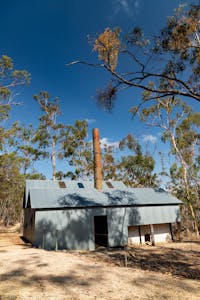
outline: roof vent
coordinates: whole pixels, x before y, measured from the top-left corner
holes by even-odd
[[[66,188],[66,186],[65,182],[61,181],[59,181],[59,187],[62,188]]]
[[[114,188],[111,182],[107,181],[106,183],[109,188]]]
[[[82,183],[78,182],[78,187],[80,188],[84,188],[84,185]]]

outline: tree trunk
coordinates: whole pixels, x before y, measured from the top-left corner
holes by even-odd
[[[186,164],[183,158],[180,153],[180,152],[176,144],[175,138],[174,137],[172,133],[171,135],[171,141],[174,148],[176,152],[178,158],[183,168],[183,179],[185,184],[186,192],[186,197],[189,204],[189,208],[191,213],[193,224],[194,229],[197,237],[199,236],[198,224],[197,221],[193,206],[191,203],[190,199],[189,190],[188,177]]]
[[[52,164],[53,174],[52,178],[53,176],[53,180],[56,180],[56,152],[55,148],[56,144],[55,145],[55,140],[53,137],[52,142],[52,153],[51,158]]]
[[[192,205],[193,204],[189,204],[190,211],[193,219],[194,228],[197,238],[199,235],[198,225],[194,211],[194,209]]]
[[[184,173],[184,179],[186,190],[187,195],[187,199],[189,203],[189,208],[191,213],[193,224],[194,230],[196,234],[197,238],[199,235],[198,225],[197,221],[193,206],[190,202],[190,198],[189,193],[188,185],[187,170],[184,162],[181,164],[183,165]]]
[[[153,246],[155,246],[155,241],[154,228],[153,224],[150,224],[151,240],[152,247]]]

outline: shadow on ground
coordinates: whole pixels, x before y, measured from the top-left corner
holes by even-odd
[[[129,248],[125,251],[121,249],[117,249],[113,250],[102,249],[99,251],[91,252],[87,252],[87,256],[92,258],[101,260],[112,263],[118,266],[124,267],[127,261],[127,266],[131,268],[135,268],[157,272],[167,273],[176,276],[184,278],[191,279],[200,280],[200,251],[196,251],[192,250],[170,248],[159,246],[155,247],[147,246],[142,247]]]
[[[50,274],[47,268],[47,272],[39,273],[32,271],[30,274],[30,270],[22,267],[23,268],[14,269],[10,272],[6,272],[0,275],[0,290],[3,295],[13,296],[12,295],[16,296],[19,289],[28,289],[30,288],[34,291],[40,292],[47,291],[50,283],[51,288],[58,288],[63,289],[69,293],[73,293],[73,289],[76,288],[80,289],[81,286],[88,288],[94,286],[98,282],[100,284],[103,278],[103,274],[102,270],[94,276],[90,275],[94,267],[92,266],[87,266],[86,269],[83,265],[75,264],[71,270],[61,275],[54,274]],[[37,258],[34,267],[37,268],[48,267],[48,264],[44,264],[42,263],[37,265]],[[80,272],[84,272],[82,273],[86,276],[80,276]],[[11,287],[11,282],[12,284],[12,290]],[[0,297],[1,300],[1,294]]]

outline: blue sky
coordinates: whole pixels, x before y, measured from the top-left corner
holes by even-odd
[[[134,90],[127,90],[119,96],[114,111],[110,114],[98,108],[95,103],[94,99],[97,89],[103,87],[106,82],[107,74],[99,70],[79,65],[67,68],[65,64],[75,59],[88,60],[94,60],[96,54],[92,52],[87,40],[88,35],[93,37],[97,34],[102,32],[106,27],[121,27],[123,34],[138,24],[142,27],[147,35],[156,34],[161,27],[165,25],[166,16],[173,14],[173,9],[183,1],[173,0],[164,1],[160,0],[87,0],[83,1],[79,0],[68,1],[64,0],[2,0],[0,14],[0,30],[1,42],[0,55],[5,54],[13,58],[16,68],[28,69],[32,76],[30,87],[22,89],[19,99],[24,104],[12,109],[12,120],[19,120],[25,124],[32,123],[36,125],[40,111],[32,96],[42,90],[47,90],[53,97],[58,96],[60,100],[62,113],[61,120],[67,124],[72,123],[77,119],[90,119],[90,133],[93,127],[99,127],[102,137],[111,142],[117,142],[130,132],[144,144],[149,135],[150,144],[157,139],[159,150],[168,152],[158,141],[159,136],[155,129],[147,128],[137,120],[132,120],[128,109],[140,100],[140,91]],[[44,164],[40,164],[39,169],[50,178],[50,169]]]

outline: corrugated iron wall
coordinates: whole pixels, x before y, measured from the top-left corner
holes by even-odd
[[[54,250],[57,248],[60,249],[83,249],[94,250],[95,248],[94,233],[94,216],[103,215],[107,215],[108,231],[108,243],[110,247],[119,246],[125,246],[128,242],[128,226],[151,224],[171,223],[179,221],[179,207],[174,205],[170,206],[148,207],[130,208],[132,207],[111,208],[97,208],[61,210],[43,211],[36,211],[35,220],[35,245],[42,248]]]

